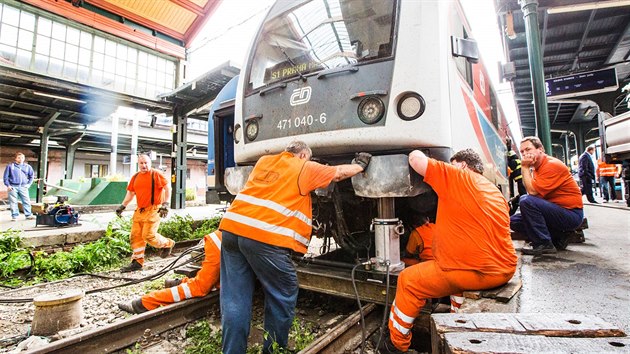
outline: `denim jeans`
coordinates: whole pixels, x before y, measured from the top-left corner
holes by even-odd
[[[602,195],[604,199],[604,200],[608,201],[609,199],[611,200],[615,200],[616,198],[615,185],[615,177],[613,176],[601,176],[600,179],[600,186],[602,191]]]
[[[288,335],[294,317],[298,291],[298,284],[296,270],[291,258],[291,253],[289,249],[273,246],[223,231],[222,236],[220,271],[220,297],[223,350],[223,354],[242,354],[246,352],[251,320],[253,296],[256,277],[260,282],[265,296],[264,323],[265,339],[263,349],[263,353],[271,352],[271,346],[275,342],[281,347],[287,348],[288,340]]]
[[[526,195],[520,197],[519,203],[520,213],[511,216],[510,221],[510,226],[512,230],[525,234],[532,242],[534,246],[551,243],[551,232],[557,232],[574,230],[582,224],[583,216],[583,209],[567,209],[550,202],[546,200],[535,196]]]
[[[27,186],[12,186],[12,189],[8,192],[8,196],[11,213],[12,218],[17,218],[19,214],[18,201],[18,197],[22,203],[24,213],[26,217],[30,216],[32,214],[31,209],[30,199]]]

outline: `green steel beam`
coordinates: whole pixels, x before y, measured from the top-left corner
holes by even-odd
[[[525,25],[527,45],[534,102],[534,107],[537,125],[537,135],[541,140],[546,152],[551,155],[552,149],[549,118],[544,77],[544,68],[542,58],[540,36],[538,22],[538,0],[519,0],[523,14]]]

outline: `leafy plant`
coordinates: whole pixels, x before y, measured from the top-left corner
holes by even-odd
[[[221,330],[213,331],[208,320],[201,320],[189,327],[186,332],[186,337],[189,339],[190,343],[185,350],[185,354],[208,354],[221,353],[222,349],[222,334]]]
[[[193,239],[196,239],[201,238],[217,229],[221,219],[220,217],[213,217],[215,218],[208,219],[203,221],[194,231],[193,235]]]
[[[170,238],[177,242],[183,240],[193,239],[193,218],[189,215],[183,216],[175,215],[166,221],[161,223],[158,232],[162,235]]]

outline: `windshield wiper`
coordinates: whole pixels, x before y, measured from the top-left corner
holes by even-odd
[[[292,67],[296,72],[301,79],[305,82],[307,81],[306,77],[304,76],[298,68],[294,61],[290,58],[284,49],[276,42],[276,45],[278,48],[283,54],[287,59],[288,61],[292,66]]]

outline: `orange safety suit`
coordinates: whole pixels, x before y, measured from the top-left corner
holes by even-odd
[[[295,157],[290,152],[284,152],[276,155],[269,155],[261,157],[249,178],[244,188],[236,197],[222,219],[219,229],[223,230],[264,243],[293,250],[300,253],[306,253],[310,241],[312,226],[312,208],[310,192],[329,185],[336,173],[336,167],[323,165]]]
[[[219,286],[221,238],[222,240],[221,232],[217,230],[203,238],[205,256],[200,269],[195,277],[191,279],[187,277],[183,278],[181,283],[177,286],[151,292],[143,296],[139,299],[135,299],[132,305],[135,309],[141,304],[143,310],[152,310],[158,307],[196,297],[202,297],[208,294],[214,288]]]
[[[137,207],[133,215],[130,240],[132,251],[132,258],[142,265],[144,261],[145,248],[147,243],[156,248],[168,248],[174,246],[174,241],[157,233],[160,223],[160,217],[157,212],[163,202],[163,189],[167,185],[168,181],[159,170],[151,169],[149,173],[136,173],[131,179],[128,185],[127,190],[135,193]],[[150,189],[153,184],[153,191]]]
[[[613,164],[609,164],[605,162],[600,159],[599,161],[598,159],[597,173],[597,177],[615,177],[619,175],[618,165]]]
[[[432,246],[433,238],[435,230],[435,223],[426,223],[411,231],[406,247],[406,256],[401,260],[408,266],[410,266],[419,263],[420,261],[431,260],[433,259]]]
[[[390,337],[393,343],[399,350],[406,351],[411,343],[411,330],[414,321],[428,298],[436,298],[460,293],[466,290],[481,290],[499,286],[510,280],[516,270],[517,258],[510,236],[508,208],[507,203],[498,189],[482,175],[468,170],[461,169],[437,160],[429,159],[424,181],[431,185],[438,196],[437,220],[432,252],[435,259],[420,263],[405,269],[399,274],[395,300],[392,305],[389,320]]]

